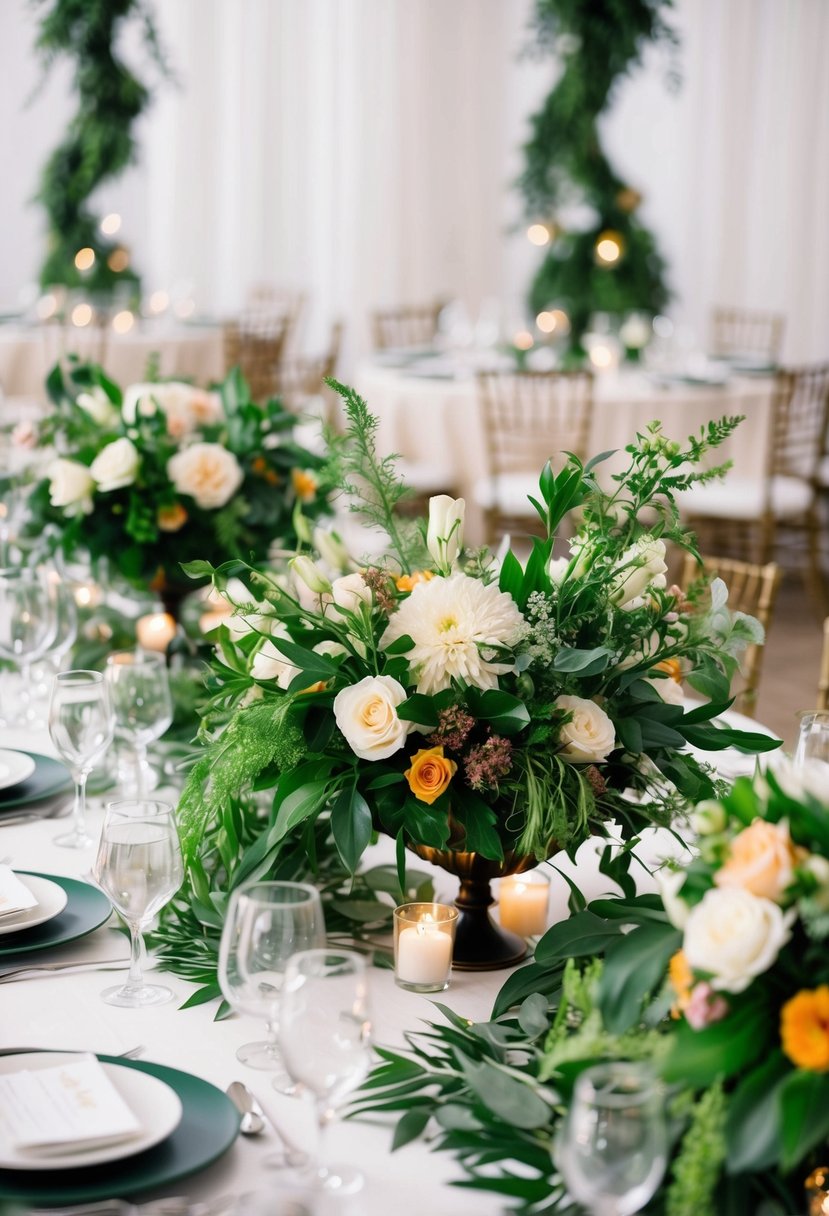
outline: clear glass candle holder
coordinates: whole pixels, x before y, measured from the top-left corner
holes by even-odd
[[[499,920],[501,927],[522,937],[528,938],[542,935],[548,927],[550,882],[547,874],[540,869],[504,877],[500,882],[498,897]]]
[[[438,903],[421,902],[398,906],[394,912],[394,947],[395,979],[398,986],[416,992],[425,993],[445,990],[449,985],[454,941],[459,913],[456,908]]]

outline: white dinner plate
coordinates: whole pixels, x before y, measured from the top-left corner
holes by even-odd
[[[135,1137],[115,1144],[57,1155],[42,1156],[8,1148],[0,1150],[0,1169],[38,1171],[79,1168],[127,1158],[142,1152],[161,1142],[173,1132],[181,1120],[183,1111],[180,1099],[170,1086],[145,1072],[117,1064],[102,1063],[105,1072],[140,1124],[140,1131]],[[78,1053],[39,1052],[0,1057],[0,1075],[29,1069],[34,1071],[78,1060]]]
[[[0,789],[4,789],[18,784],[30,776],[35,770],[35,760],[29,755],[23,752],[4,749],[0,749]]]
[[[60,914],[66,906],[68,899],[67,891],[55,882],[39,877],[26,874],[16,874],[19,881],[25,885],[38,901],[35,906],[0,918],[0,936],[15,933],[42,924]]]

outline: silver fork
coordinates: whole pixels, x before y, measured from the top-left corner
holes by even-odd
[[[0,973],[0,984],[51,973],[92,970],[124,969],[129,966],[129,959],[120,960],[105,960],[45,963],[17,967]]]

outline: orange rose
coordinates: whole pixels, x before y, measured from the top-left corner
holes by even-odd
[[[431,805],[447,788],[458,767],[454,761],[444,758],[444,750],[441,746],[428,749],[421,749],[412,757],[411,766],[405,773],[410,789],[417,799]]]
[[[157,523],[160,530],[166,532],[175,532],[181,529],[187,521],[188,517],[188,513],[182,504],[176,502],[173,506],[160,508],[157,514]]]
[[[829,1072],[829,986],[823,984],[814,990],[803,990],[785,1004],[781,1011],[781,1037],[784,1053],[797,1067],[816,1072]]]
[[[676,995],[675,1007],[671,1010],[673,1018],[678,1018],[690,1001],[691,990],[694,983],[694,976],[683,950],[679,950],[671,958],[669,964],[669,979]]]
[[[317,480],[311,472],[307,470],[303,470],[293,469],[291,474],[293,487],[298,499],[304,503],[310,502],[315,498],[318,484]]]
[[[434,576],[433,572],[426,570],[412,572],[412,575],[401,575],[396,581],[396,589],[402,592],[411,592],[418,583],[430,581]]]
[[[775,824],[757,818],[753,823],[738,834],[732,841],[724,864],[714,877],[716,885],[722,887],[738,887],[756,896],[782,904],[787,888],[792,884],[794,867],[804,853],[793,845],[786,821]]]

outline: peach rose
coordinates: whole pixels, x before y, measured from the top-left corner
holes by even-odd
[[[243,474],[234,454],[217,443],[197,443],[180,451],[168,461],[167,472],[177,492],[191,496],[201,509],[217,509],[225,505],[239,489],[243,480]]]
[[[182,503],[176,503],[170,506],[159,508],[157,515],[157,523],[160,530],[166,532],[175,532],[181,529],[188,520],[188,514]]]
[[[753,823],[738,834],[731,842],[725,862],[715,876],[716,885],[723,888],[740,888],[754,895],[779,903],[784,902],[786,889],[792,884],[794,868],[799,859],[799,854],[790,837],[788,825],[784,820],[776,824],[756,818]]]
[[[446,790],[457,769],[457,763],[444,757],[443,746],[419,750],[412,758],[411,766],[405,773],[410,789],[418,800],[431,804]]]

